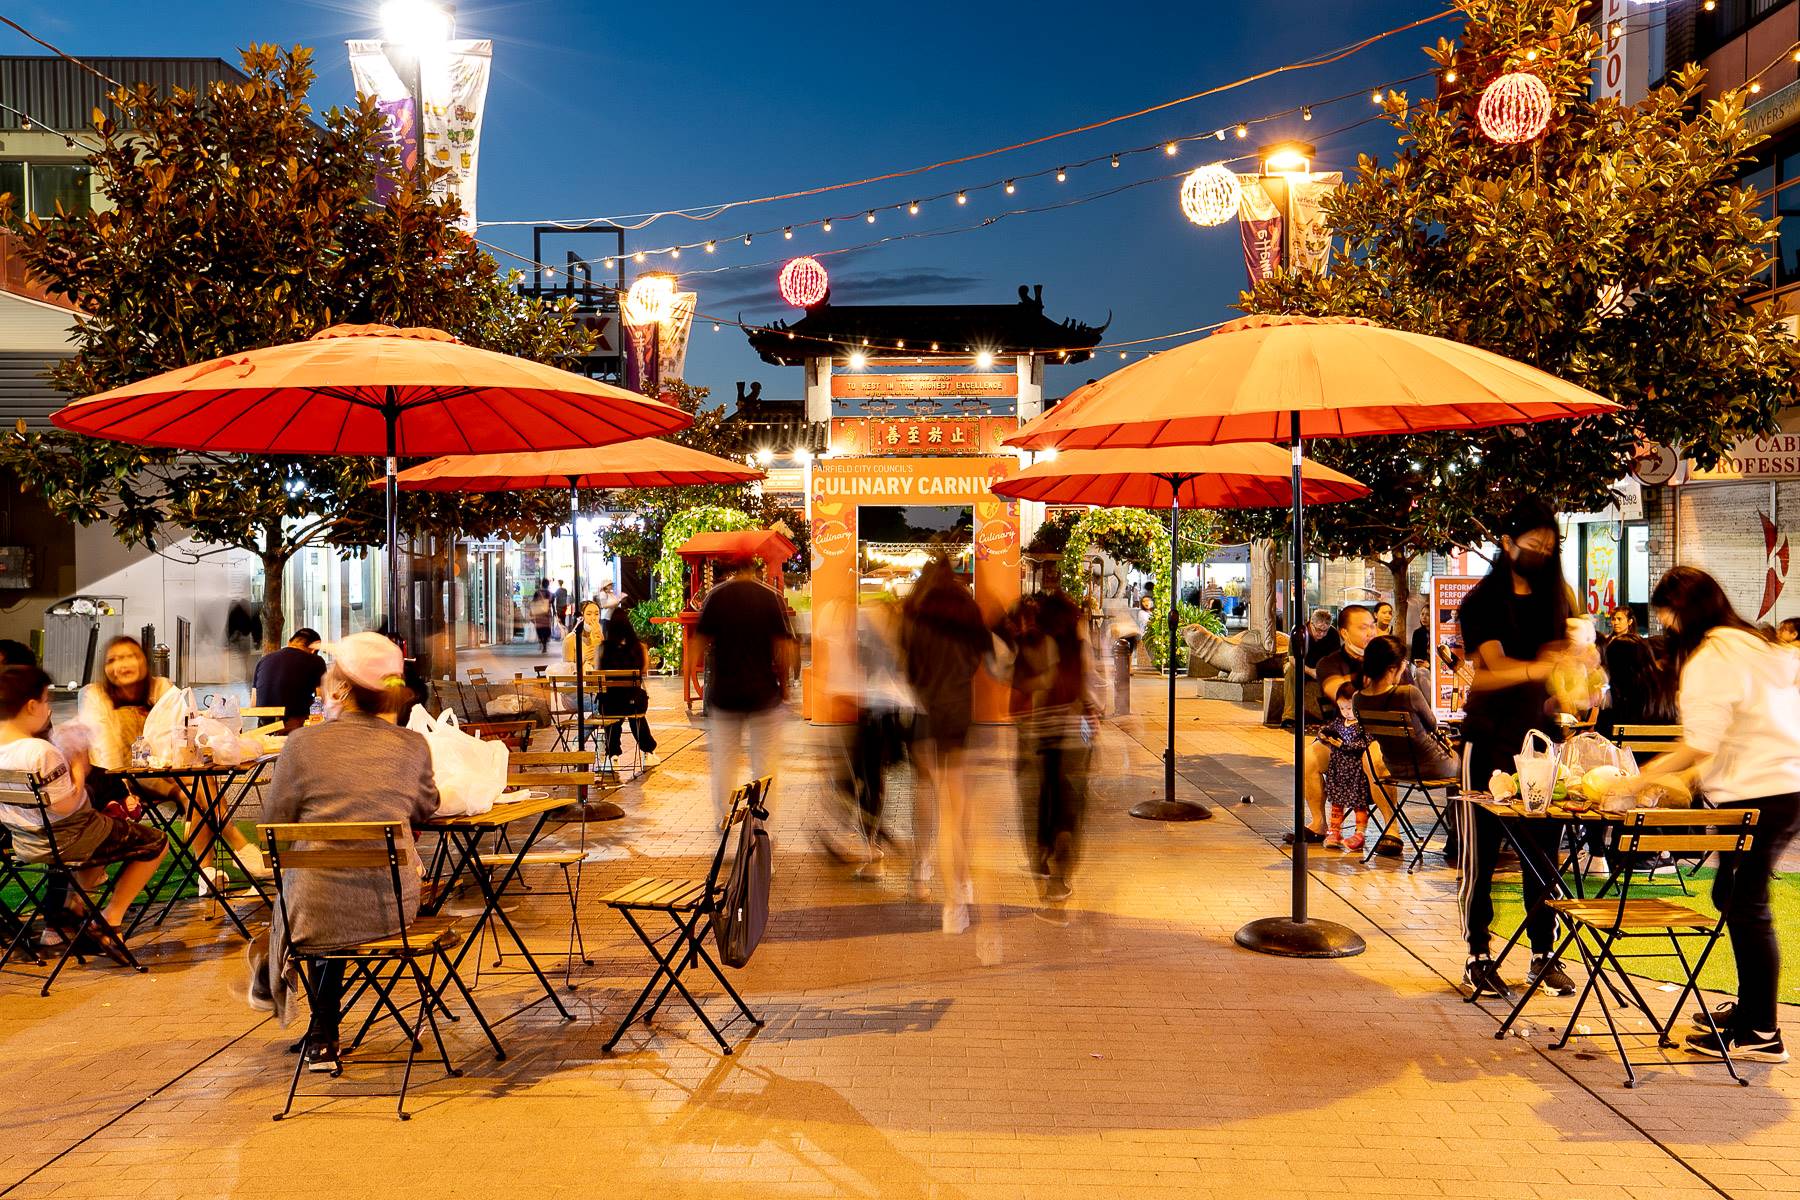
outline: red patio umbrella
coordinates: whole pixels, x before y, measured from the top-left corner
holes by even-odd
[[[1175,800],[1175,705],[1177,676],[1174,647],[1178,624],[1178,600],[1174,583],[1181,565],[1178,537],[1179,513],[1182,508],[1240,508],[1286,506],[1294,497],[1290,455],[1285,449],[1262,442],[1221,446],[1180,447],[1169,449],[1081,450],[1062,453],[992,485],[995,494],[1044,503],[1170,509],[1171,582],[1167,616],[1169,634],[1167,732],[1163,797],[1134,805],[1130,815],[1151,820],[1196,820],[1210,818],[1213,812],[1203,804]],[[1346,475],[1308,460],[1300,465],[1300,494],[1311,503],[1337,502],[1367,495],[1370,489]]]
[[[263,348],[175,369],[69,404],[51,418],[62,429],[125,443],[179,449],[256,454],[385,456],[389,565],[388,618],[398,635],[397,524],[397,458],[456,453],[561,449],[602,445],[677,431],[693,423],[681,409],[565,370],[469,346],[441,330],[373,325],[329,327],[305,341]]]
[[[1296,607],[1304,595],[1304,497],[1300,481],[1304,440],[1481,428],[1584,416],[1617,410],[1615,402],[1522,363],[1449,340],[1385,328],[1360,318],[1260,315],[1229,322],[1204,339],[1157,354],[1082,388],[1007,440],[1026,449],[1173,447],[1245,441],[1287,441],[1292,454],[1292,593]],[[1305,745],[1304,705],[1296,703],[1293,777],[1295,821],[1291,913],[1253,922],[1237,932],[1237,943],[1257,951],[1304,957],[1338,957],[1362,952],[1361,936],[1341,924],[1308,918],[1302,775]],[[1296,660],[1295,679],[1305,678]]]
[[[577,749],[585,745],[584,669],[579,612],[581,591],[579,539],[575,528],[582,488],[660,487],[749,482],[764,477],[764,471],[683,446],[651,438],[605,446],[541,452],[445,456],[410,468],[398,474],[398,487],[408,490],[458,492],[518,491],[566,487],[569,491],[571,531],[576,537],[572,579],[578,608],[575,631]]]

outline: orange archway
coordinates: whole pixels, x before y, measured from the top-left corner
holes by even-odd
[[[988,487],[1018,470],[1018,459],[999,444],[1018,424],[1010,417],[853,418],[832,420],[831,453],[812,464],[809,493],[811,517],[812,662],[806,683],[807,715],[818,723],[842,723],[854,718],[849,699],[832,693],[833,655],[854,652],[854,616],[859,597],[858,510],[862,504],[969,506],[974,514],[974,593],[984,618],[991,623],[1016,602],[1020,594],[1020,523],[1017,503],[995,496]],[[1007,719],[1005,688],[983,673],[976,680],[975,713],[977,721],[1002,722]]]

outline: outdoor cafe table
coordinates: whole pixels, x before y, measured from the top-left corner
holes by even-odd
[[[197,886],[203,864],[193,850],[202,828],[210,830],[214,849],[222,847],[263,904],[272,900],[262,880],[247,869],[224,835],[247,797],[277,756],[268,754],[235,765],[207,764],[186,767],[134,768],[116,773],[134,784],[163,780],[173,784],[181,800],[174,807],[194,816],[179,835],[174,824],[179,812],[164,812],[162,799],[145,796],[144,811],[149,818],[165,835],[176,859],[154,894],[146,890],[143,903],[125,935],[134,933],[165,893],[169,893],[156,920],[159,925],[166,920],[176,902]],[[246,941],[251,939],[250,931],[223,888],[215,892],[222,909]]]
[[[573,1017],[537,963],[500,901],[519,875],[522,863],[542,834],[552,811],[569,806],[568,798],[552,796],[496,803],[490,811],[478,814],[430,818],[414,823],[417,831],[438,833],[448,845],[448,854],[440,857],[439,892],[429,911],[435,915],[463,875],[471,875],[485,897],[483,909],[451,964],[458,971],[471,948],[480,940],[487,925],[497,917],[545,993],[566,1021]],[[534,819],[529,834],[519,841],[511,862],[497,882],[479,865],[480,843],[484,835],[505,830],[509,825]]]
[[[1569,808],[1554,801],[1544,812],[1528,812],[1519,800],[1499,800],[1484,794],[1464,793],[1464,799],[1489,811],[1498,819],[1504,835],[1518,856],[1522,871],[1529,871],[1543,890],[1536,905],[1531,906],[1495,960],[1496,969],[1525,934],[1532,917],[1552,899],[1586,898],[1586,878],[1577,861],[1581,847],[1587,843],[1589,832],[1622,827],[1629,814],[1603,811],[1597,808]],[[1529,983],[1500,1028],[1499,1036],[1505,1035],[1539,987],[1535,980]],[[1621,870],[1614,866],[1593,896],[1603,897],[1616,881]],[[1601,978],[1622,1006],[1628,1003],[1610,980]],[[1534,824],[1540,834],[1547,825],[1553,838],[1526,835]]]

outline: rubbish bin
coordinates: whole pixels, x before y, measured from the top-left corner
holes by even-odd
[[[156,643],[149,653],[152,676],[158,678],[170,678],[171,653],[170,649],[166,644]]]
[[[1114,715],[1129,715],[1131,711],[1131,666],[1138,639],[1134,636],[1115,640],[1113,655],[1114,671]]]
[[[64,598],[51,606],[45,612],[43,667],[57,687],[74,687],[83,685],[98,677],[102,665],[99,661],[99,646],[124,632],[123,597],[81,595]]]

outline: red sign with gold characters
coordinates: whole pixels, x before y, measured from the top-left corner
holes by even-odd
[[[1016,417],[966,417],[836,418],[831,423],[831,448],[834,455],[885,456],[935,456],[988,455],[1007,452],[1001,441],[1018,430]]]
[[[832,396],[837,399],[884,399],[907,400],[927,398],[970,397],[1001,399],[1016,396],[1018,388],[1018,376],[1013,372],[979,374],[923,373],[893,374],[833,374],[830,380]]]

